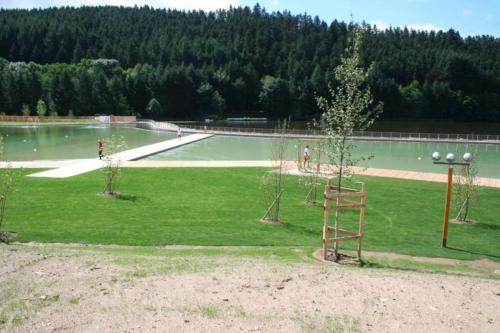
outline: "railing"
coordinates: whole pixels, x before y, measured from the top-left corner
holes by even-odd
[[[178,127],[178,126],[172,123],[166,122],[157,122],[152,120],[144,119],[140,119],[142,120],[136,122],[136,125],[141,128],[155,129],[171,131],[176,131]]]
[[[5,122],[40,122],[49,121],[54,122],[58,121],[79,120],[95,120],[95,117],[85,116],[64,117],[62,116],[30,116],[10,115],[0,115],[0,121]]]
[[[420,141],[453,141],[476,142],[482,141],[487,142],[500,143],[500,135],[472,134],[454,134],[432,133],[415,133],[393,132],[363,131],[353,131],[353,138],[366,139],[397,140]],[[275,129],[263,128],[247,128],[229,127],[205,126],[183,125],[183,129],[189,129],[197,131],[250,134],[279,134]],[[286,134],[298,136],[324,136],[323,132],[319,130],[289,129]]]
[[[353,139],[366,140],[395,141],[442,142],[474,142],[500,144],[500,135],[470,134],[454,134],[432,133],[415,133],[393,132],[363,131],[353,131]],[[205,132],[219,134],[258,136],[269,136],[280,135],[275,129],[265,128],[226,127],[214,126],[201,126],[182,124],[181,126],[184,132]],[[137,122],[139,126],[143,127],[174,131],[178,128],[178,125],[167,122],[157,122],[150,120],[142,120]],[[300,129],[287,129],[287,136],[300,136],[325,137],[324,132],[317,129],[310,130]]]
[[[91,121],[98,120],[98,116],[36,116],[31,116],[9,115],[0,115],[0,121],[5,122],[62,122],[80,120],[86,120]],[[111,115],[110,118],[111,122],[132,123],[136,121],[136,116],[117,116]]]
[[[203,132],[205,131],[210,132],[241,133],[242,134],[279,134],[276,129],[268,128],[256,128],[234,127],[206,126],[201,126],[189,125],[181,124],[182,128],[186,130],[193,130]],[[290,135],[305,136],[323,136],[323,132],[319,130],[290,129],[287,129],[286,133]]]

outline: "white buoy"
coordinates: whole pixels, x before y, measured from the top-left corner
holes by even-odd
[[[37,148],[34,148],[33,151],[36,152],[37,150]]]
[[[421,159],[422,161],[422,157],[421,157],[416,158],[420,161]]]

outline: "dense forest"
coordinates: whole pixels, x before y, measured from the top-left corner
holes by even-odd
[[[332,82],[332,73],[351,37],[353,25],[336,21],[327,23],[307,15],[293,15],[288,12],[268,13],[258,5],[253,8],[235,8],[208,13],[200,11],[188,12],[148,8],[101,7],[59,8],[24,10],[0,10],[0,112],[6,114],[33,114],[40,113],[65,115],[134,114],[152,118],[195,118],[209,115],[226,116],[231,115],[281,117],[290,115],[295,119],[308,119],[318,114],[314,95],[327,95],[327,82]],[[373,66],[369,80],[376,99],[385,102],[384,118],[422,118],[500,121],[500,38],[482,36],[462,38],[456,31],[419,32],[398,28],[381,31],[364,23],[365,32],[362,57],[364,66]]]

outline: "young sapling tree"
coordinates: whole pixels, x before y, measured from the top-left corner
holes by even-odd
[[[260,188],[263,194],[264,201],[266,208],[266,212],[262,219],[263,222],[282,223],[280,216],[280,208],[282,197],[284,190],[284,179],[283,174],[285,170],[286,155],[288,147],[288,139],[286,135],[288,130],[288,121],[284,120],[283,122],[279,122],[276,131],[280,135],[274,139],[271,150],[271,157],[274,165],[272,171],[265,174],[261,179]]]
[[[9,163],[4,160],[4,138],[0,133],[0,163],[5,164],[0,167],[0,242],[9,242],[10,237],[10,233],[3,231],[3,225],[5,216],[7,196],[12,189],[12,170]]]
[[[477,147],[470,147],[469,151],[474,157],[468,165],[461,166],[459,175],[455,176],[454,179],[455,186],[453,187],[454,191],[454,195],[457,214],[455,221],[458,223],[471,223],[470,214],[471,209],[478,200],[478,193],[480,188],[477,182],[478,167],[477,166]]]
[[[319,108],[323,113],[323,127],[328,139],[328,154],[331,162],[336,168],[338,175],[337,188],[340,193],[343,178],[350,173],[350,168],[358,163],[361,158],[354,158],[352,152],[354,145],[351,139],[355,130],[364,130],[369,127],[383,110],[383,106],[381,102],[375,104],[370,88],[367,82],[372,66],[367,71],[360,66],[360,55],[362,43],[362,30],[354,27],[352,43],[348,47],[338,66],[334,70],[336,85],[328,84],[329,97],[316,96],[316,101]]]
[[[121,177],[121,165],[122,159],[116,154],[125,149],[126,146],[123,137],[119,137],[112,135],[111,137],[104,141],[104,153],[103,160],[105,165],[102,170],[104,177],[104,181],[105,185],[102,194],[110,196],[119,196],[120,193],[117,191]]]

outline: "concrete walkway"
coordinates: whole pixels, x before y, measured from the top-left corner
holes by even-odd
[[[356,167],[352,167],[353,174],[381,177],[427,181],[445,183],[447,182],[447,174],[443,174],[435,173],[388,169],[366,168]],[[493,178],[477,177],[477,184],[481,186],[500,188],[500,179]],[[298,170],[296,168],[288,170],[290,174],[308,174]],[[329,173],[323,174],[323,176],[327,177],[332,174],[331,172]]]
[[[139,159],[164,151],[171,149],[194,142],[205,139],[212,136],[212,134],[193,134],[181,138],[173,139],[157,143],[128,150],[111,155],[112,160],[129,161]],[[86,160],[59,168],[51,170],[28,175],[28,176],[33,177],[65,178],[81,174],[99,169],[105,166],[106,162],[104,160],[94,159]]]

